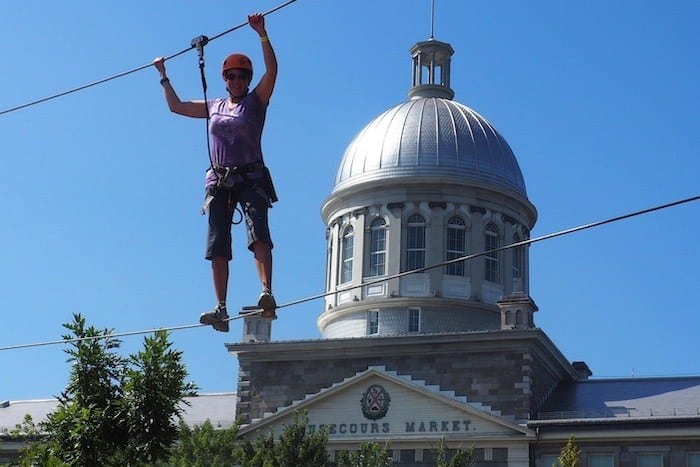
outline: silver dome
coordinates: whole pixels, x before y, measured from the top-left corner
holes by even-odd
[[[520,168],[513,152],[506,141],[488,121],[471,108],[449,99],[437,97],[418,97],[391,108],[374,119],[360,132],[346,149],[335,179],[333,193],[359,184],[379,180],[412,178],[426,176],[471,183],[521,195],[526,198],[526,188]]]

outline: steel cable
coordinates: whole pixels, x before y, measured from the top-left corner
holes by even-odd
[[[425,267],[399,273],[362,284],[311,296],[279,305],[277,309],[285,308],[315,300],[342,292],[359,288],[422,272],[455,263],[469,260],[490,254],[535,243],[608,224],[684,204],[700,200],[700,195],[698,195],[618,216],[562,230],[552,233],[472,254],[460,257]],[[18,349],[61,344],[67,344],[90,340],[95,340],[153,333],[159,331],[173,331],[208,326],[204,324],[192,324],[106,334],[105,335],[68,339],[64,339],[0,347],[0,351],[14,350]],[[255,310],[247,312],[243,312],[236,316],[230,318],[226,321],[232,321],[259,314],[262,310]]]
[[[90,83],[49,96],[7,109],[0,111],[0,116],[55,99],[74,93],[129,75],[153,66],[152,63],[149,63]],[[249,23],[247,21],[218,34],[209,39],[210,42],[243,27]],[[195,44],[190,46],[164,58],[164,62],[177,57],[195,48]],[[290,0],[262,14],[262,16],[266,16],[275,12],[295,2],[297,0]]]

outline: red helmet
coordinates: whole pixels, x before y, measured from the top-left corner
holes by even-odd
[[[222,74],[231,69],[241,69],[249,71],[252,77],[253,69],[252,62],[245,54],[235,53],[228,56],[224,61],[222,65]]]

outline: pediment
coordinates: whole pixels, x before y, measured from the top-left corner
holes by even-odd
[[[285,425],[290,423],[297,411],[307,411],[311,431],[328,430],[329,441],[347,441],[377,438],[384,440],[410,440],[435,438],[497,440],[534,438],[534,432],[486,406],[474,401],[469,401],[463,396],[457,396],[451,391],[443,391],[437,386],[426,385],[424,381],[414,379],[407,375],[399,375],[382,367],[372,367],[294,403],[286,407],[280,407],[275,413],[266,415],[241,428],[240,435],[251,434],[260,430],[279,434]]]

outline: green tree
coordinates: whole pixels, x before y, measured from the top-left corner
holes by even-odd
[[[246,439],[241,440],[236,452],[237,462],[243,467],[325,467],[329,461],[326,450],[327,438],[326,432],[309,432],[308,427],[308,419],[305,412],[296,412],[291,424],[285,425],[277,441],[276,442],[272,433],[265,435],[260,434],[253,442]]]
[[[558,460],[559,467],[580,467],[580,450],[574,442],[575,440],[574,436],[569,436],[567,443],[562,449]]]
[[[80,315],[74,315],[74,322],[63,325],[75,335],[63,335],[64,339],[80,338],[66,352],[72,367],[67,387],[58,398],[59,406],[42,426],[47,436],[42,443],[46,450],[45,455],[59,459],[69,465],[83,465],[88,466],[109,465],[118,447],[125,444],[125,432],[123,424],[121,403],[123,399],[122,384],[125,360],[114,352],[119,346],[119,341],[110,337],[95,339],[103,334],[93,327],[86,327],[85,319]]]
[[[292,423],[284,427],[277,443],[276,456],[277,463],[280,467],[289,466],[324,466],[328,458],[326,450],[327,440],[327,435],[325,432],[317,433],[310,433],[308,427],[308,418],[306,412],[296,412]]]
[[[30,414],[26,414],[21,424],[16,424],[13,429],[2,433],[8,435],[10,439],[17,441],[24,441],[25,447],[21,449],[20,454],[22,456],[19,461],[15,463],[5,464],[1,464],[11,467],[32,467],[36,465],[40,465],[44,467],[61,467],[65,465],[57,459],[49,455],[45,451],[41,449],[39,441],[42,436],[40,426],[36,424]],[[33,459],[32,461],[26,459]]]
[[[72,341],[67,352],[72,367],[67,387],[58,398],[60,404],[41,426],[45,437],[22,457],[22,461],[41,465],[48,459],[61,461],[61,465],[86,467],[128,465],[151,465],[156,461],[166,459],[170,447],[178,436],[177,419],[181,414],[181,404],[186,396],[194,394],[195,385],[184,382],[187,374],[182,361],[182,353],[172,349],[166,331],[158,331],[151,337],[145,337],[143,351],[127,358],[117,355],[121,342],[110,336],[110,330],[100,331],[87,324],[81,315],[75,314],[72,323],[63,324],[73,334],[63,335],[64,339]]]
[[[460,448],[451,453],[447,447],[445,439],[441,438],[434,449],[436,461],[436,467],[467,467],[473,464],[473,457],[475,450],[473,447],[465,450]]]
[[[386,448],[376,442],[364,442],[359,445],[358,451],[342,451],[338,453],[335,463],[336,467],[390,467],[392,464],[392,459],[389,455]]]
[[[121,405],[125,413],[128,446],[127,457],[129,464],[146,461],[150,463],[168,457],[170,448],[179,437],[178,420],[182,420],[184,398],[193,395],[196,387],[193,383],[186,383],[187,371],[182,362],[182,352],[174,350],[165,331],[157,331],[153,337],[146,337],[142,351],[128,358],[128,366],[123,384],[124,400]]]
[[[223,429],[215,429],[208,419],[205,423],[191,428],[184,423],[180,424],[179,442],[171,449],[171,454],[167,462],[160,463],[159,466],[166,467],[218,467],[231,466],[236,463],[237,436],[239,429],[238,425]]]

